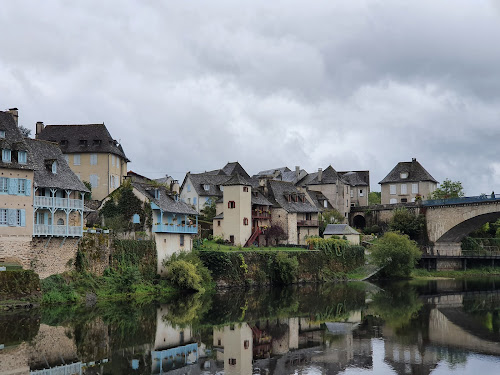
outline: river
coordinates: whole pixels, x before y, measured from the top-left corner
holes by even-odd
[[[106,303],[93,306],[61,306],[0,314],[0,374],[322,374],[500,374],[500,278],[483,279],[416,281],[375,284],[363,283],[331,284],[245,290],[235,289],[214,294],[180,296],[172,301],[137,301]]]

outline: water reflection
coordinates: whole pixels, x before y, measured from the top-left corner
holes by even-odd
[[[0,374],[241,374],[346,373],[411,374],[452,373],[458,369],[465,373],[493,371],[500,362],[500,279],[462,281],[452,280],[393,283],[379,285],[363,284],[311,285],[281,289],[232,290],[212,295],[180,296],[173,301],[162,303],[112,303],[89,308],[69,306],[0,315]]]

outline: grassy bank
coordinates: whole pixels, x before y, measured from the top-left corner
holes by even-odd
[[[416,269],[411,272],[411,277],[415,279],[421,279],[444,278],[465,278],[470,277],[493,276],[500,276],[500,268],[496,267],[485,267],[483,268],[476,268],[465,270],[450,270],[434,271],[430,271],[423,269]]]
[[[285,247],[280,246],[260,247],[251,246],[249,247],[235,246],[229,245],[222,243],[217,243],[213,240],[205,240],[197,249],[201,251],[222,251],[226,252],[245,251],[259,251],[266,252],[287,251],[291,251],[295,252],[300,251],[309,251],[301,247]]]

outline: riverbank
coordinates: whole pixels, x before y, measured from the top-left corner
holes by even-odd
[[[412,279],[418,279],[422,280],[431,279],[442,279],[446,278],[451,279],[456,278],[481,277],[496,276],[500,276],[500,267],[485,267],[483,268],[477,268],[465,270],[452,270],[430,271],[423,269],[416,269],[412,271],[411,276]]]

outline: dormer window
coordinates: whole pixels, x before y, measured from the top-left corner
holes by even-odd
[[[221,185],[219,187],[221,192],[222,191],[223,192],[224,191],[224,187],[225,186]]]
[[[93,141],[93,145],[96,146],[101,145],[101,140],[97,139],[94,139]]]
[[[18,151],[18,163],[21,164],[26,164],[27,162],[27,152],[25,151]]]
[[[60,145],[63,146],[67,146],[68,142],[68,141],[64,139],[60,141]]]
[[[9,149],[3,149],[2,152],[2,161],[5,162],[11,162],[11,150]]]
[[[210,185],[208,184],[204,184],[203,187],[205,191],[209,191],[210,189]]]
[[[160,197],[160,190],[156,188],[154,191],[154,193],[155,199],[159,199]]]
[[[303,203],[307,202],[306,201],[305,195],[301,195],[300,198],[301,198],[301,202]]]
[[[53,162],[51,167],[52,171],[53,174],[57,174],[57,161],[55,161]]]
[[[294,195],[293,197],[295,202],[298,202],[298,195]]]
[[[291,196],[289,193],[287,196],[287,201],[290,202],[292,201]]]
[[[407,172],[403,172],[400,174],[400,178],[403,179],[404,179],[408,178],[408,174]]]
[[[87,140],[81,139],[79,141],[79,145],[82,146],[87,146]]]
[[[6,134],[5,130],[0,130],[0,139],[2,139],[6,138]]]

